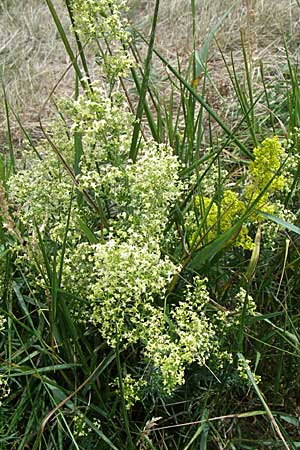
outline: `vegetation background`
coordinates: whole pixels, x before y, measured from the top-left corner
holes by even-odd
[[[9,100],[38,140],[41,136],[37,116],[47,97],[70,63],[46,3],[39,0],[29,0],[25,3],[17,0],[2,0],[1,5],[0,29],[3,40],[0,50],[1,60],[1,71]],[[258,61],[263,60],[267,67],[271,68],[277,80],[284,79],[287,67],[283,37],[283,33],[287,40],[291,60],[296,62],[298,57],[300,26],[300,14],[297,2],[290,0],[277,1],[269,0],[244,0],[235,7],[219,29],[217,37],[221,47],[226,54],[233,52],[237,67],[242,66],[241,31],[245,30],[247,37],[247,45],[256,63],[254,76],[258,74]],[[193,38],[191,33],[192,11],[185,0],[161,1],[156,38],[156,45],[159,50],[163,50],[169,61],[176,62],[178,56],[187,64],[193,45]],[[200,47],[220,18],[232,5],[232,1],[218,0],[211,2],[204,0],[196,3],[196,47]],[[129,4],[129,18],[138,29],[148,34],[151,26],[154,4],[153,0],[146,1],[132,0]],[[231,93],[231,85],[219,51],[212,42],[209,58],[210,69],[217,78],[216,82],[225,93]],[[56,92],[68,95],[73,92],[73,74],[69,70],[59,84]],[[69,24],[63,2],[57,0],[56,4],[63,24],[68,28]],[[14,139],[20,140],[19,127],[12,124]],[[48,117],[50,105],[48,103],[42,117]],[[159,66],[155,72],[157,79],[162,79]],[[227,114],[225,103],[222,113]],[[232,100],[228,98],[228,109]],[[1,126],[4,134],[5,126]],[[2,125],[4,119],[2,110]],[[3,134],[1,141],[5,141]],[[155,59],[154,64],[158,65]]]
[[[10,253],[13,238],[18,240],[18,233],[27,238],[26,231],[15,221],[9,234],[3,218],[7,212],[5,195],[0,198],[2,208],[1,251],[2,270],[5,275],[0,311],[6,322],[0,324],[0,394],[0,449],[6,449],[151,449],[179,450],[196,449],[300,449],[299,360],[300,353],[299,306],[299,206],[299,157],[300,99],[298,66],[300,35],[300,3],[292,0],[243,0],[235,2],[224,0],[207,1],[161,0],[155,37],[155,49],[168,63],[153,53],[147,89],[150,113],[144,115],[143,128],[146,138],[155,130],[158,142],[169,142],[177,155],[190,168],[194,163],[194,151],[217,146],[223,150],[215,161],[219,174],[225,169],[230,175],[221,181],[235,192],[241,192],[247,176],[247,153],[238,156],[235,146],[250,152],[266,138],[279,134],[280,140],[294,139],[292,146],[295,169],[291,176],[290,191],[282,194],[283,216],[277,215],[271,219],[280,230],[269,229],[268,233],[278,236],[271,249],[255,243],[255,248],[245,253],[223,249],[223,243],[232,241],[232,234],[223,233],[220,223],[214,247],[208,247],[210,254],[200,254],[205,262],[197,272],[209,276],[209,288],[213,298],[223,307],[226,303],[231,287],[247,287],[247,295],[256,301],[257,314],[251,317],[242,310],[239,324],[228,345],[242,353],[245,383],[230,373],[220,380],[206,369],[193,364],[186,370],[186,383],[168,397],[148,398],[126,411],[124,400],[112,393],[111,385],[120,368],[126,371],[126,357],[131,365],[138,352],[132,348],[120,362],[105,346],[94,329],[75,325],[65,310],[63,319],[66,330],[65,341],[57,354],[52,347],[47,294],[36,303],[36,297]],[[1,95],[3,107],[0,111],[1,180],[5,187],[12,158],[20,162],[26,145],[35,148],[45,139],[40,120],[46,129],[57,115],[57,103],[60,96],[74,97],[75,82],[73,66],[49,9],[49,3],[39,0],[3,0],[0,5],[0,73],[3,87]],[[144,67],[149,48],[140,36],[150,37],[156,1],[131,0],[127,18],[142,35],[137,35],[135,48],[140,67]],[[64,2],[58,0],[52,3],[74,49],[76,43],[70,31],[70,21]],[[124,82],[135,113],[141,93],[126,77]],[[93,48],[86,47],[85,52],[92,78],[98,75]],[[38,245],[46,260],[54,256],[40,237]],[[178,228],[184,229],[183,208],[179,213]],[[208,218],[212,205],[205,210]],[[248,367],[243,355],[251,360]]]

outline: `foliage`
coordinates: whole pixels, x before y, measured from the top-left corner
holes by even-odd
[[[299,357],[298,318],[295,305],[299,284],[294,272],[299,260],[295,236],[282,231],[279,225],[298,233],[298,228],[293,225],[298,213],[299,136],[296,112],[287,139],[279,138],[280,129],[270,132],[263,120],[258,124],[253,113],[255,102],[245,53],[245,66],[248,92],[243,92],[234,67],[232,80],[249,134],[245,139],[237,126],[234,134],[205,100],[207,70],[203,59],[203,93],[196,93],[195,73],[196,51],[192,56],[193,73],[184,74],[172,67],[173,76],[181,85],[181,103],[167,107],[163,98],[155,97],[149,78],[158,7],[157,1],[144,73],[140,81],[131,54],[135,55],[135,38],[122,14],[126,8],[125,2],[75,0],[67,4],[85,76],[80,79],[81,67],[73,60],[76,82],[75,99],[60,99],[58,107],[59,116],[38,147],[31,143],[19,159],[10,151],[10,158],[1,158],[1,304],[0,327],[3,362],[0,375],[1,445],[19,449],[28,448],[161,448],[156,422],[169,416],[177,419],[172,400],[191,405],[180,412],[187,421],[204,424],[193,435],[167,432],[163,448],[207,448],[208,432],[213,448],[222,448],[222,427],[213,427],[209,412],[215,410],[226,417],[230,415],[221,397],[243,399],[231,418],[267,415],[281,444],[288,449],[292,438],[265,401],[260,389],[272,385],[264,369],[270,365],[270,375],[275,374],[275,394],[279,396],[282,384],[288,390]],[[97,81],[91,80],[83,48],[90,43],[97,48],[100,74]],[[74,54],[51,0],[46,0],[69,56]],[[127,84],[130,71],[139,99],[136,115]],[[237,436],[248,435],[238,424],[230,445],[234,449]],[[289,355],[290,374],[285,373],[284,358]],[[276,354],[275,364],[269,361],[271,347]],[[148,96],[153,100],[156,116],[148,104]],[[242,436],[240,448],[250,448]],[[207,120],[210,124],[208,134],[203,127]],[[172,119],[177,106],[177,120]],[[147,120],[141,123],[143,111]],[[211,124],[212,117],[220,127]],[[265,442],[264,434],[256,431]]]

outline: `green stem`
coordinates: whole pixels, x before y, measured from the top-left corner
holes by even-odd
[[[129,446],[128,450],[135,450],[135,447],[133,443],[130,431],[129,421],[128,414],[125,403],[124,394],[124,390],[122,376],[122,371],[120,359],[119,345],[118,344],[115,351],[116,355],[116,361],[118,373],[119,382],[119,386],[121,397],[121,407],[124,421],[125,425],[125,429],[127,436],[129,444]]]
[[[137,157],[139,142],[139,137],[141,125],[142,116],[144,111],[144,107],[148,85],[154,44],[158,16],[159,6],[160,0],[156,0],[151,32],[150,38],[148,46],[148,50],[145,65],[145,69],[139,97],[139,101],[137,109],[135,125],[134,126],[129,157],[135,162]]]

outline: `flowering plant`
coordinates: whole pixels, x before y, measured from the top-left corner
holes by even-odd
[[[68,293],[70,299],[67,305],[75,322],[96,329],[104,344],[119,353],[135,347],[135,370],[121,375],[116,383],[130,408],[135,402],[154,392],[161,396],[168,395],[185,382],[185,370],[194,363],[202,367],[212,366],[222,372],[225,366],[233,364],[234,357],[229,338],[240,323],[240,316],[244,321],[256,314],[256,306],[252,297],[241,287],[232,287],[228,304],[219,300],[211,287],[212,281],[206,273],[193,273],[188,264],[198,252],[214,243],[238,224],[228,246],[231,257],[236,247],[245,255],[256,250],[255,234],[263,219],[262,213],[276,213],[281,207],[281,195],[289,182],[289,173],[285,165],[288,153],[277,137],[268,138],[253,150],[253,161],[244,164],[238,182],[227,169],[222,173],[213,165],[204,164],[183,181],[182,173],[189,168],[168,142],[157,142],[146,133],[140,139],[136,158],[130,158],[135,118],[129,109],[126,98],[115,85],[116,80],[128,72],[133,64],[129,52],[130,36],[127,23],[122,17],[125,1],[73,0],[72,11],[76,34],[85,38],[107,42],[114,51],[101,54],[101,82],[88,84],[85,90],[74,99],[60,100],[59,111],[64,120],[56,120],[52,128],[52,136],[36,149],[26,152],[18,170],[7,182],[8,199],[2,199],[3,228],[13,219],[6,220],[11,210],[22,236],[20,240],[16,231],[10,232],[16,240],[12,245],[16,267],[29,278],[33,292],[54,292]],[[180,223],[174,218],[181,204],[185,205],[180,211]],[[190,189],[197,174],[197,189]]]

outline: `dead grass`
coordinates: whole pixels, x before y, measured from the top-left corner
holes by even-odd
[[[228,63],[233,58],[236,69],[242,75],[244,71],[244,63],[241,42],[241,37],[243,33],[246,50],[251,62],[251,69],[253,85],[261,87],[260,70],[260,61],[264,63],[265,78],[273,82],[283,81],[287,71],[286,53],[284,45],[284,38],[290,55],[290,60],[297,64],[300,38],[300,7],[297,0],[242,0],[234,2],[233,0],[195,0],[196,10],[196,49],[200,51],[208,37],[210,32],[228,10],[232,8],[216,34],[216,38]],[[162,0],[160,7],[160,18],[156,38],[156,46],[176,68],[179,59],[182,69],[186,67],[191,55],[193,46],[191,0],[174,0],[166,1]],[[210,45],[208,68],[211,76],[214,81],[214,87],[208,84],[206,88],[207,100],[227,122],[236,111],[236,97],[221,55],[214,39]],[[131,19],[139,30],[149,33],[155,0],[131,0]],[[154,59],[152,75],[156,85],[164,96],[168,97],[168,91],[163,81],[165,77],[165,70],[158,60]],[[146,50],[140,45],[141,54]]]
[[[10,102],[14,108],[20,115],[25,127],[32,132],[34,138],[39,139],[38,114],[43,103],[66,68],[69,62],[45,2],[38,0],[3,0],[0,6],[0,33],[3,37],[0,47],[0,74],[4,81]],[[296,0],[242,0],[237,2],[217,33],[217,39],[227,55],[232,51],[237,65],[241,65],[242,58],[241,49],[241,31],[244,30],[247,49],[253,60],[253,78],[258,74],[258,62],[262,59],[268,64],[275,75],[280,77],[285,58],[282,35],[284,31],[291,54],[296,56],[299,48],[300,26],[300,9]],[[190,56],[192,44],[190,1],[186,0],[161,0],[160,16],[156,41],[157,47],[175,64],[178,55],[184,65]],[[196,47],[200,49],[213,26],[234,2],[230,0],[196,0],[197,18],[196,24],[197,38]],[[145,32],[150,30],[154,0],[131,0],[131,9],[130,16],[135,26]],[[218,50],[212,45],[209,63],[219,89],[227,90],[228,81]],[[66,95],[73,92],[74,80],[71,71],[60,84],[57,92]],[[63,0],[56,0],[55,5],[59,8],[65,28],[69,27],[68,18],[64,15]],[[153,68],[157,79],[162,79],[163,68],[157,62]],[[0,135],[0,144],[6,141],[3,113],[0,117],[2,123]],[[53,111],[49,102],[43,114],[45,120],[53,116]],[[21,134],[13,120],[14,139],[21,140]]]
[[[237,2],[230,0],[195,0],[196,4],[197,18],[196,24],[197,40],[196,46],[200,49],[208,34],[219,19],[232,7],[231,11],[222,26],[217,35],[218,40],[222,48],[226,51],[240,51],[240,33],[243,29],[247,34],[256,56],[260,57],[282,46],[282,31],[290,43],[291,48],[296,51],[299,45],[299,37],[300,9],[296,0],[241,0]],[[159,47],[167,52],[170,57],[174,57],[177,51],[180,56],[185,56],[190,52],[192,44],[192,21],[190,0],[171,0],[161,2],[160,11],[160,17],[156,42]],[[132,18],[137,26],[143,30],[150,29],[151,17],[155,0],[132,0]]]
[[[51,91],[57,80],[69,64],[67,57],[45,2],[38,0],[7,0],[2,3],[0,10],[0,34],[3,38],[0,50],[0,74],[5,86],[9,102],[20,116],[26,128],[33,133],[33,137],[38,139],[40,135],[38,124],[38,115],[43,103]],[[64,80],[59,89],[63,92],[71,92],[72,74],[70,73]],[[21,139],[21,134],[16,123],[12,119],[13,133],[14,137],[17,141]],[[3,119],[1,114],[2,123],[0,137],[0,143],[5,141]],[[45,117],[52,116],[50,103],[44,113]],[[64,21],[68,27],[66,17]]]

